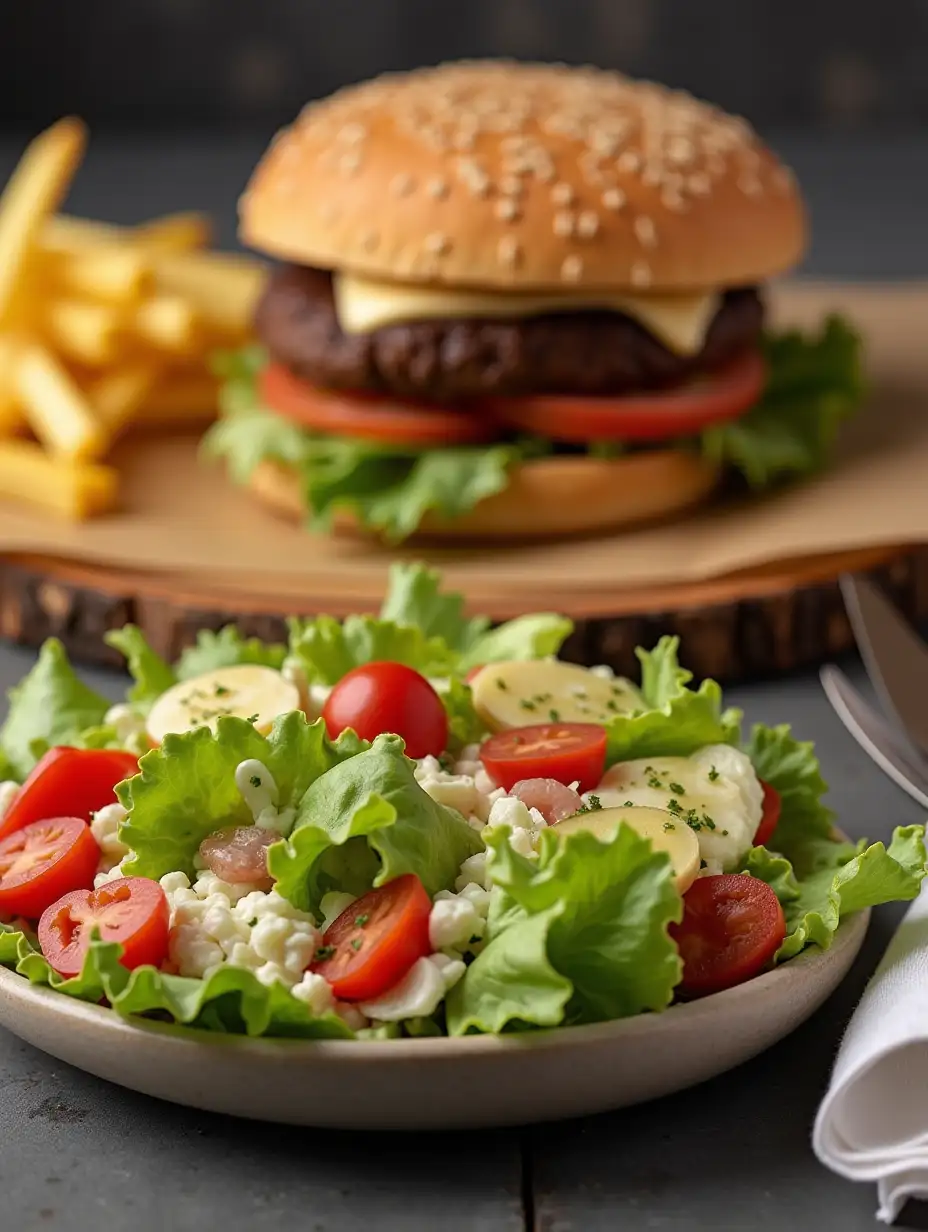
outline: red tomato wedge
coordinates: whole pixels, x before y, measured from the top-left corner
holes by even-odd
[[[425,404],[397,402],[387,397],[357,392],[339,392],[317,388],[299,379],[283,366],[271,364],[264,369],[259,379],[259,388],[262,399],[271,409],[311,430],[381,442],[427,448],[493,441],[500,433],[492,416],[445,409]]]
[[[761,785],[763,789],[763,810],[761,820],[753,841],[753,846],[763,846],[770,840],[776,828],[780,817],[782,801],[779,792],[769,784],[761,780]]]
[[[440,698],[428,680],[414,669],[395,662],[384,661],[365,664],[347,673],[334,688],[325,702],[322,713],[329,736],[334,740],[344,729],[351,728],[361,737],[371,741],[381,733],[394,733],[403,737],[408,757],[416,759],[429,755],[438,756],[446,749],[448,738],[448,718]]]
[[[429,934],[430,898],[420,880],[414,874],[406,874],[360,897],[334,921],[324,934],[322,947],[310,969],[328,979],[338,999],[350,1001],[370,1000],[385,992],[400,980],[417,960],[431,953]]]
[[[526,726],[497,733],[486,740],[480,748],[480,757],[489,775],[498,785],[508,791],[520,780],[549,778],[566,785],[578,782],[580,793],[593,790],[601,781],[605,765],[607,738],[605,728],[597,725],[568,722]]]
[[[693,434],[715,423],[737,418],[756,403],[764,387],[766,376],[763,360],[758,352],[751,350],[724,367],[676,388],[615,397],[585,398],[562,396],[543,396],[495,400],[487,405],[499,422],[507,426],[560,441],[584,444],[600,440],[661,441]]]
[[[99,848],[86,821],[80,818],[64,816],[35,822],[0,841],[0,912],[37,920],[47,907],[69,891],[92,886],[99,859]]]
[[[72,816],[89,820],[92,813],[115,801],[114,785],[138,772],[138,756],[117,750],[82,750],[60,745],[47,751],[33,769],[0,822],[0,839],[36,821],[63,816]]]
[[[783,911],[774,891],[763,881],[740,873],[698,878],[684,896],[684,916],[681,923],[669,925],[669,933],[677,943],[683,963],[683,977],[678,991],[687,996],[697,997],[732,987],[753,977],[768,965],[785,937],[786,927]]]
[[[144,878],[132,877],[110,881],[97,890],[76,890],[61,897],[44,911],[38,926],[38,939],[43,954],[54,970],[67,978],[81,973],[94,928],[104,941],[120,943],[124,949],[120,962],[130,970],[143,965],[160,966],[168,956],[170,909],[164,892],[158,883]]]

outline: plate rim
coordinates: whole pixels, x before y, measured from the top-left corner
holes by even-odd
[[[374,1040],[305,1039],[225,1034],[182,1025],[123,1016],[113,1009],[73,998],[46,985],[36,984],[10,967],[0,966],[0,1000],[60,1016],[126,1039],[142,1034],[179,1049],[228,1048],[263,1059],[293,1060],[293,1055],[357,1063],[379,1063],[387,1059],[445,1062],[475,1055],[501,1055],[528,1050],[545,1053],[608,1041],[624,1036],[632,1040],[643,1033],[652,1034],[657,1022],[698,1026],[702,1020],[763,995],[785,995],[796,974],[835,961],[849,949],[859,952],[870,922],[871,908],[865,908],[842,920],[827,951],[813,943],[787,963],[730,989],[665,1009],[599,1023],[509,1033]],[[14,1025],[6,1028],[16,1034]]]

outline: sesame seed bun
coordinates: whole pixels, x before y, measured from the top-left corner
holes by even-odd
[[[383,78],[346,89],[306,108],[292,126],[277,135],[240,203],[241,235],[248,244],[281,259],[383,279],[466,287],[574,290],[588,288],[668,291],[754,284],[795,265],[806,244],[806,214],[794,178],[744,122],[679,92],[592,69],[489,61],[454,64]]]
[[[507,489],[478,503],[469,513],[451,523],[428,514],[416,535],[433,539],[508,540],[542,539],[621,528],[670,516],[702,502],[718,484],[718,468],[700,456],[680,450],[654,450],[614,459],[556,457],[525,462],[512,469]],[[303,520],[306,511],[296,473],[281,463],[265,460],[254,471],[248,484],[255,495],[274,512],[290,520]],[[334,522],[337,530],[357,532],[359,526],[349,513],[340,513]]]

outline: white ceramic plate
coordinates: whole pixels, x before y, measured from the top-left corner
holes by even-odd
[[[51,1055],[107,1080],[168,1101],[232,1115],[318,1127],[358,1129],[419,1129],[485,1127],[573,1117],[635,1104],[691,1086],[738,1065],[784,1037],[810,1016],[839,985],[860,949],[868,926],[869,911],[847,918],[826,953],[812,947],[787,964],[734,989],[668,1011],[600,1025],[501,1037],[483,1036],[378,1042],[249,1040],[122,1018],[110,1010],[70,999],[0,967],[0,1025]]]

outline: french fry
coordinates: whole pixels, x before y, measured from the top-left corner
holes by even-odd
[[[0,335],[0,436],[10,436],[23,427],[24,418],[15,393],[14,368],[22,348],[22,341],[14,335]]]
[[[67,371],[47,349],[34,343],[26,346],[14,367],[14,387],[27,419],[35,434],[51,453],[76,461],[85,461],[99,457],[108,443],[108,436],[86,399]]]
[[[114,435],[128,422],[137,416],[141,408],[149,397],[157,377],[153,364],[137,363],[121,369],[116,369],[100,377],[87,387],[87,396],[96,413],[108,432]]]
[[[66,192],[86,145],[86,127],[77,119],[65,119],[54,125],[31,143],[0,197],[0,328],[7,323],[16,304],[20,282],[34,252],[36,240],[48,215],[56,211]]]
[[[110,305],[96,304],[78,299],[59,299],[49,301],[44,310],[44,330],[51,344],[69,360],[95,367],[101,367],[114,362],[119,356],[125,317],[119,310]]]
[[[141,304],[132,316],[131,326],[135,335],[145,343],[157,350],[184,357],[194,358],[199,348],[200,339],[196,312],[187,300],[177,295],[155,295]]]
[[[45,220],[39,236],[42,251],[60,253],[81,253],[100,246],[126,244],[129,229],[115,225],[69,215],[57,214]]]
[[[148,258],[145,253],[128,246],[106,244],[80,251],[43,253],[40,269],[55,292],[118,304],[130,304],[138,301],[152,286],[153,278]]]
[[[247,333],[250,327],[254,309],[263,287],[265,272],[259,263],[235,255],[200,252],[154,257],[153,264],[156,285],[161,292],[182,297],[194,307],[205,328],[214,336],[238,338]]]
[[[50,512],[75,520],[79,520],[111,511],[118,502],[119,474],[113,467],[75,462],[49,456],[39,444],[30,441],[0,440],[0,497],[30,503]]]
[[[164,377],[155,385],[137,408],[133,422],[144,426],[180,426],[197,424],[214,420],[217,414],[219,385],[218,381],[207,374],[195,374]]]
[[[185,212],[165,216],[132,228],[128,236],[130,243],[139,247],[147,254],[176,254],[204,248],[211,242],[212,230],[210,221],[206,216],[193,212]]]

